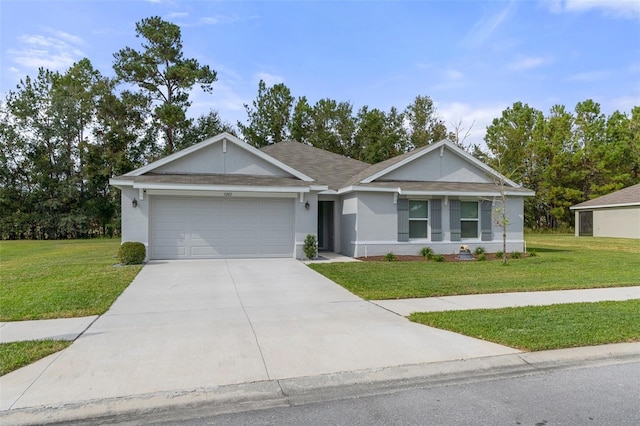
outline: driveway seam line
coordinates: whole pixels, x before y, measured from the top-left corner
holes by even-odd
[[[268,380],[272,380],[271,379],[261,347],[256,333],[251,320],[248,314],[241,298],[239,294],[237,286],[234,278],[229,268],[228,260],[224,262],[234,287],[235,292],[241,307],[249,324],[262,360],[266,375]]]

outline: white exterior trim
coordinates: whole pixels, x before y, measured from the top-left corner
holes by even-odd
[[[401,188],[381,187],[373,187],[352,185],[338,190],[337,194],[343,194],[351,192],[372,192],[395,193],[408,196],[447,196],[470,197],[501,197],[499,190],[488,192],[456,191],[431,190],[429,191],[403,190]],[[536,195],[533,191],[520,192],[505,190],[505,195],[510,196],[522,196],[522,197]]]
[[[175,184],[153,183],[134,183],[132,188],[151,190],[180,190],[203,191],[239,192],[255,192],[268,193],[272,192],[289,193],[306,193],[310,192],[310,187],[271,187],[251,186],[229,185],[209,185],[187,184]]]
[[[588,210],[606,208],[612,208],[627,207],[640,206],[640,202],[632,202],[632,203],[610,204],[602,205],[586,206],[582,207],[574,206],[570,207],[570,210]]]
[[[297,198],[298,194],[294,193],[272,192],[259,192],[255,191],[251,192],[223,191],[212,191],[190,190],[171,190],[150,189],[148,190],[144,190],[147,196],[179,196],[216,197],[243,198],[253,198],[257,197],[262,198]]]
[[[388,167],[360,181],[360,183],[370,183],[379,178],[419,158],[440,148],[442,149],[446,146],[448,148],[454,153],[478,167],[497,179],[502,180],[507,184],[513,187],[520,187],[516,183],[506,178],[506,177],[477,159],[452,143],[446,140],[443,140],[434,144],[420,152],[414,155],[409,156],[403,160]],[[440,156],[444,153],[441,151]]]
[[[154,170],[169,163],[221,141],[225,144],[226,142],[230,142],[290,174],[306,182],[312,182],[315,180],[296,170],[250,145],[238,138],[226,132],[213,137],[187,148],[125,174],[124,176],[139,176]]]

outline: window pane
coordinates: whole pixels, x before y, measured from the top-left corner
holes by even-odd
[[[409,218],[428,218],[427,200],[423,201],[409,200]]]
[[[478,236],[478,221],[463,221],[465,220],[461,221],[461,237],[464,238],[477,238]]]
[[[409,238],[427,238],[427,221],[409,221]]]
[[[461,202],[461,218],[472,219],[472,218],[477,219],[478,217],[478,203],[476,202]]]

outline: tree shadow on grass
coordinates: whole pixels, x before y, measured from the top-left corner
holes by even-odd
[[[569,252],[573,250],[562,249],[548,248],[530,247],[532,246],[526,248],[528,252],[545,253],[567,252]]]

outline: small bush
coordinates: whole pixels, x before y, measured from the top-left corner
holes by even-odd
[[[486,261],[487,258],[485,253],[481,253],[477,255],[477,260],[480,261]]]
[[[434,254],[433,249],[429,247],[423,247],[419,252],[419,254],[425,258],[425,259],[430,260],[433,258]]]
[[[480,246],[475,248],[474,253],[475,255],[479,255],[478,256],[483,254],[487,252],[486,251],[484,247],[480,247]]]
[[[397,260],[397,258],[395,254],[391,252],[389,252],[384,256],[386,261],[392,262],[393,261]]]
[[[499,259],[503,258],[504,252],[502,251],[499,251],[495,252],[496,259],[497,258],[501,258]]]
[[[303,247],[303,251],[306,257],[310,260],[315,258],[317,253],[318,248],[317,237],[313,234],[307,234],[307,235],[304,241]]]
[[[521,253],[517,251],[513,251],[510,256],[513,259],[519,259],[523,256],[522,255]]]
[[[538,256],[536,252],[534,251],[536,250],[531,250],[533,251],[528,252],[528,256],[531,257],[536,257]]]
[[[118,258],[121,264],[126,265],[142,264],[144,262],[146,255],[146,249],[143,243],[139,242],[124,242],[120,247],[118,253]]]
[[[433,260],[436,262],[444,262],[445,260],[445,256],[440,254],[438,255],[433,256]]]

